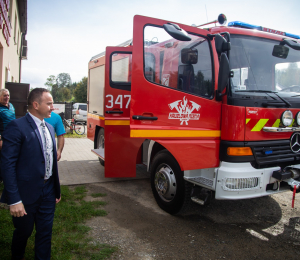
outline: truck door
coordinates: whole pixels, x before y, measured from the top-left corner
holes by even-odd
[[[130,137],[135,138],[142,138],[157,141],[170,151],[177,160],[182,170],[217,167],[219,162],[220,123],[221,109],[221,102],[215,101],[215,91],[217,84],[214,77],[218,71],[218,59],[214,60],[212,41],[208,38],[208,31],[185,25],[177,24],[173,27],[178,26],[188,32],[189,41],[176,40],[165,31],[163,26],[170,22],[142,16],[135,16],[134,20],[133,43],[133,56],[130,115]]]
[[[140,140],[136,139],[130,139],[130,135],[129,110],[131,98],[131,79],[132,47],[107,47],[106,50],[105,73],[104,107],[105,121],[105,127],[104,131],[105,143],[104,155],[105,159],[105,177],[136,177],[136,160],[140,145]]]

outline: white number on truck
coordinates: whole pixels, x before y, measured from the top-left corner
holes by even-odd
[[[123,108],[123,99],[125,104],[126,101],[125,109],[126,107],[126,110],[129,106],[131,98],[131,95],[124,95],[124,98],[122,95],[118,95],[115,100],[114,102],[114,96],[109,94],[110,95],[106,95],[107,100],[108,98],[106,108],[113,108],[114,104],[120,106],[120,108]]]

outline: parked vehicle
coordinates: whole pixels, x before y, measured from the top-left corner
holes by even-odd
[[[87,121],[87,104],[85,103],[77,103],[73,104],[72,116],[75,120],[76,121],[82,122],[86,123]]]
[[[105,161],[105,177],[136,177],[136,164],[144,163],[151,174],[151,183],[153,194],[159,206],[164,210],[172,214],[183,212],[192,201],[204,206],[213,198],[221,200],[232,200],[253,198],[274,194],[292,189],[296,192],[300,190],[300,96],[298,88],[300,84],[300,49],[299,36],[241,22],[232,22],[228,24],[205,29],[137,15],[134,17],[133,40],[116,47],[107,47],[105,52],[95,56],[89,61],[87,137],[94,142],[94,153],[98,155],[103,165]],[[225,19],[224,15],[219,15],[219,21],[221,25]]]

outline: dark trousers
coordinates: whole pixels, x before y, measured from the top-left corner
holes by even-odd
[[[24,256],[26,246],[28,238],[31,236],[33,230],[34,224],[36,229],[35,244],[35,260],[50,260],[51,254],[51,242],[52,230],[55,208],[55,196],[54,183],[53,178],[50,178],[44,185],[41,196],[40,196],[39,200],[32,204],[28,205],[24,205],[27,214],[22,217],[13,217],[13,222],[15,229],[13,234],[12,245],[12,259],[22,259]]]

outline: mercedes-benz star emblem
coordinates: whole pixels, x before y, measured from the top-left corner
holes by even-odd
[[[298,153],[300,150],[300,133],[295,133],[291,136],[290,141],[290,145],[291,149],[294,153]]]

